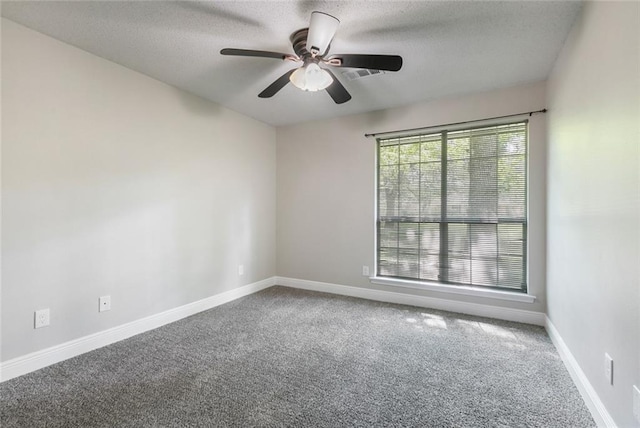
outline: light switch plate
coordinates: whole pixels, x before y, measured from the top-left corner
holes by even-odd
[[[109,311],[111,308],[111,301],[110,296],[101,296],[99,299],[99,312]]]

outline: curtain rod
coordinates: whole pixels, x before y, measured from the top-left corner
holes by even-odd
[[[532,116],[533,114],[542,113],[546,113],[548,109],[544,108],[545,109],[539,110],[507,115],[488,118],[451,123],[441,125],[437,125],[425,127],[407,129],[403,130],[390,131],[375,133],[365,133],[364,136],[367,137],[375,137],[380,135],[400,133],[407,133],[445,127],[465,124],[485,121],[490,120],[507,118],[526,115]]]

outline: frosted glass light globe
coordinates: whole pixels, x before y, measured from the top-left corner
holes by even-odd
[[[299,68],[291,74],[290,81],[297,87],[303,90],[313,92],[325,89],[333,83],[333,79],[329,73],[321,68],[315,63],[309,63],[307,66]]]

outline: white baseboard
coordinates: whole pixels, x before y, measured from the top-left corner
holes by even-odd
[[[282,277],[275,277],[276,284],[289,287],[324,292],[378,301],[416,306],[467,314],[537,325],[545,326],[545,313],[501,307],[451,300],[416,295],[399,292],[377,290],[313,281]]]
[[[272,277],[231,290],[194,302],[134,321],[106,330],[86,336],[0,363],[0,382],[8,380],[90,351],[156,328],[226,303],[275,285],[275,277]]]
[[[416,306],[544,326],[598,426],[615,428],[616,425],[594,389],[550,319],[543,313],[421,296],[397,292],[377,290],[284,277],[272,277],[231,290],[157,314],[122,325],[0,363],[0,383],[90,351],[162,326],[276,285],[348,296],[378,301]]]
[[[549,318],[545,316],[546,320],[545,327],[550,337],[565,365],[574,383],[578,389],[597,426],[615,428],[615,423],[603,404],[595,390],[592,386],[568,347]]]

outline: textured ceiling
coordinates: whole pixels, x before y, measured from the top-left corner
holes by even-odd
[[[557,1],[475,1],[471,2],[441,1],[222,1],[204,2],[114,1],[10,2],[2,1],[2,16],[102,57],[270,124],[281,125],[382,109],[432,99],[540,81],[546,78],[581,7],[581,2]],[[405,59],[402,70],[350,80],[341,73],[350,69],[337,69],[338,77],[353,96],[353,100],[341,105],[335,105],[326,92],[306,93],[289,84],[271,99],[261,99],[256,96],[279,76],[297,65],[273,59],[221,56],[218,51],[225,47],[266,50],[293,53],[288,37],[295,31],[308,26],[310,14],[314,9],[336,16],[341,22],[331,47],[331,53],[399,54]]]

